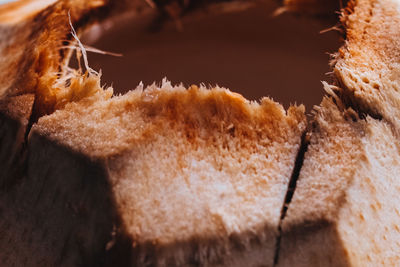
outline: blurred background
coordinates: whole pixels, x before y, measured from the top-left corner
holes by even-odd
[[[0,4],[3,4],[16,1],[17,0],[0,0]]]
[[[240,93],[250,100],[258,100],[264,96],[268,96],[282,103],[286,107],[294,103],[304,103],[309,111],[313,105],[320,103],[323,93],[322,80],[329,80],[329,53],[336,52],[341,44],[340,35],[337,31],[319,32],[335,25],[336,19],[320,17],[301,16],[285,13],[277,16],[273,15],[280,5],[274,1],[265,1],[261,4],[248,7],[229,9],[229,5],[224,5],[225,11],[199,10],[180,19],[179,22],[170,20],[156,26],[158,12],[148,12],[138,16],[124,14],[94,27],[83,35],[82,42],[100,49],[123,54],[121,57],[89,53],[89,65],[96,70],[101,69],[103,74],[102,81],[113,86],[116,93],[121,93],[134,88],[142,81],[146,86],[154,82],[159,83],[165,76],[174,84],[182,83],[186,86],[203,83],[210,87],[218,85]]]

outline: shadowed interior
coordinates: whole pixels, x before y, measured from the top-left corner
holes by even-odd
[[[337,21],[336,19],[304,17],[288,14],[273,16],[274,11],[279,7],[276,2],[271,1],[248,8],[227,12],[213,12],[208,9],[189,14],[182,19],[183,29],[179,31],[176,24],[170,21],[162,25],[161,29],[154,30],[154,23],[157,15],[155,11],[147,12],[139,17],[127,14],[118,17],[94,27],[82,36],[83,42],[99,49],[124,54],[120,57],[90,53],[89,62],[92,68],[103,72],[102,82],[113,86],[116,93],[123,93],[136,87],[141,80],[146,86],[165,77],[175,83],[182,83],[186,86],[193,84],[217,85],[229,88],[244,95],[247,99],[256,100],[268,95],[286,107],[294,103],[304,103],[309,110],[322,99],[323,92],[320,80],[329,80],[329,53],[334,53],[341,44],[340,36],[337,32],[331,31],[321,34],[320,31],[333,26]],[[103,31],[101,35],[97,34],[99,30]]]

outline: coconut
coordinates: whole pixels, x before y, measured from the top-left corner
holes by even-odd
[[[398,73],[398,3],[390,0],[349,2],[345,7],[336,1],[284,1],[283,7],[272,1],[132,1],[22,0],[0,6],[0,176],[0,230],[0,261],[3,266],[84,266],[101,265],[152,266],[279,266],[398,265],[400,250],[398,246],[400,214],[396,204],[400,184],[395,178],[400,169]],[[166,79],[146,87],[140,81],[147,83],[162,78],[157,71],[164,72],[183,84],[174,85]],[[270,60],[270,71],[279,70],[267,80],[263,72],[264,57]],[[321,104],[315,107],[307,121],[304,105],[290,105],[300,99],[309,109],[322,98]],[[318,57],[305,60],[300,51],[318,51]],[[324,40],[318,37],[317,29],[330,31]],[[334,54],[340,35],[347,41]],[[328,67],[329,57],[320,53],[324,48],[333,53]],[[275,92],[256,88],[267,86],[278,88]],[[325,93],[317,88],[320,80],[324,80]],[[155,52],[164,50],[173,56],[163,57]],[[265,96],[269,94],[282,102],[287,108]],[[302,38],[306,40],[305,46],[295,43]],[[241,53],[231,44],[241,44]],[[225,84],[241,94],[224,89]],[[268,49],[258,49],[257,43],[265,45]],[[316,32],[307,35],[306,27]],[[194,53],[192,62],[185,58]],[[138,84],[135,90],[124,89]],[[215,84],[208,87],[200,82]]]

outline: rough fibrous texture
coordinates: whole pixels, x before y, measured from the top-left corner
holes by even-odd
[[[334,69],[338,82],[352,102],[365,112],[370,113],[375,116],[382,117],[399,129],[400,105],[399,63],[400,57],[400,30],[398,26],[400,22],[399,2],[395,1],[375,1],[350,1],[350,13],[346,13],[342,19],[346,30],[346,43],[338,52]]]
[[[335,86],[324,84],[328,94],[313,112],[307,135],[304,106],[292,106],[287,111],[267,97],[257,103],[248,101],[241,96],[222,88],[172,86],[168,81],[146,88],[142,86],[122,96],[113,96],[113,88],[101,88],[100,75],[90,68],[84,56],[85,70],[68,67],[72,51],[67,47],[74,46],[72,24],[78,29],[128,5],[126,1],[31,1],[27,0],[0,7],[0,166],[2,170],[0,177],[0,265],[9,266],[210,266],[396,266],[400,264],[400,211],[398,207],[400,162],[400,118],[399,74],[400,10],[398,1],[350,1],[342,13],[341,21],[346,35],[345,44],[335,56],[332,63]],[[193,1],[138,1],[129,2],[130,8],[139,10],[158,6],[162,14],[172,17],[179,27],[179,18],[196,6]],[[285,10],[321,14],[338,7],[337,1],[287,1]]]
[[[296,190],[285,218],[282,223],[282,237],[280,249],[279,264],[283,266],[297,265],[304,266],[392,266],[400,264],[399,251],[399,234],[400,212],[393,200],[397,198],[399,187],[398,174],[400,170],[399,115],[399,67],[398,63],[400,32],[399,27],[399,3],[395,1],[350,1],[348,6],[343,12],[342,20],[346,33],[346,42],[336,55],[333,62],[334,72],[338,87],[325,86],[334,99],[324,99],[315,112],[311,139],[297,183]],[[340,97],[335,96],[334,90]],[[353,109],[346,109],[347,105]]]
[[[1,56],[0,73],[0,96],[10,95],[9,96],[25,93],[34,93],[42,80],[48,79],[48,75],[56,76],[62,69],[60,65],[62,59],[60,54],[60,50],[70,33],[70,29],[68,21],[68,12],[70,13],[72,22],[76,22],[86,13],[104,4],[103,1],[36,1],[34,6],[39,7],[39,9],[33,8],[22,9],[33,2],[27,0],[15,3],[10,7],[2,12],[0,19],[0,32],[2,39],[0,46]]]
[[[240,266],[245,259],[252,266],[263,263],[272,264],[281,207],[305,126],[304,107],[291,107],[286,114],[282,107],[265,97],[260,104],[249,102],[239,95],[220,88],[213,89],[173,87],[166,81],[159,89],[155,86],[145,89],[139,88],[123,96],[115,97],[109,100],[88,104],[84,101],[69,104],[63,109],[40,119],[33,132],[68,147],[89,157],[103,160],[116,207],[127,235],[132,241],[133,261],[140,265],[152,264],[161,265],[184,265],[191,262],[202,265],[219,263],[228,266]],[[249,255],[254,258],[250,262]]]
[[[392,200],[396,198],[400,184],[397,178],[400,168],[400,143],[388,124],[368,117],[364,120],[359,119],[353,110],[342,111],[329,99],[324,99],[315,116],[315,125],[299,178],[294,196],[282,225],[282,237],[280,259],[281,266],[329,266],[378,266],[397,265],[400,261],[397,253],[400,249],[398,241],[400,237],[400,229],[396,226],[400,221],[400,210]]]

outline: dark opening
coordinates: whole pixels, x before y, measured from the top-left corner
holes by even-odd
[[[332,31],[323,34],[319,32],[337,23],[333,20],[285,14],[275,17],[271,14],[279,7],[275,2],[271,2],[234,12],[215,13],[202,10],[182,18],[183,31],[179,31],[174,22],[167,22],[159,31],[152,31],[151,27],[156,15],[156,11],[137,16],[122,15],[115,19],[113,23],[109,21],[94,27],[82,37],[83,42],[100,49],[123,54],[123,58],[90,53],[89,60],[91,67],[97,70],[102,69],[102,82],[113,86],[116,93],[122,93],[135,88],[141,80],[146,85],[160,81],[166,76],[174,85],[181,82],[186,86],[193,84],[218,85],[240,93],[250,100],[258,100],[264,96],[269,96],[286,107],[294,103],[304,103],[309,111],[316,104],[320,103],[323,93],[321,80],[329,80],[329,53],[335,53],[341,44],[339,33]],[[97,33],[100,28],[102,33],[99,37]]]

